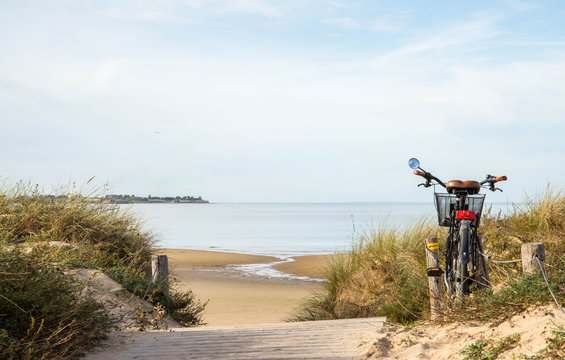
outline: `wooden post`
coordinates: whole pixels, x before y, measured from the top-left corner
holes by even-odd
[[[157,281],[164,285],[163,293],[167,296],[169,295],[169,291],[168,266],[168,259],[167,255],[159,255],[155,256],[152,256],[151,263],[152,274],[154,274],[154,281],[157,282]]]
[[[442,298],[441,291],[441,276],[428,276],[428,283],[429,287],[430,301],[431,319],[436,320],[440,316],[441,302]],[[426,255],[427,267],[428,269],[435,268],[439,268],[439,246],[437,238],[434,238],[425,240],[426,246]]]
[[[545,248],[543,243],[524,243],[521,248],[521,254],[522,266],[524,273],[528,275],[537,274],[541,274],[538,262],[536,257],[543,261],[545,260]]]

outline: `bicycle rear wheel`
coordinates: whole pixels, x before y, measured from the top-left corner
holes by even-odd
[[[489,277],[487,264],[486,260],[483,255],[484,251],[482,241],[482,235],[477,235],[475,239],[475,253],[474,259],[476,259],[476,263],[473,265],[476,271],[473,277],[477,288],[480,289],[486,288],[490,286],[490,281]]]
[[[470,259],[469,255],[471,231],[470,230],[470,220],[462,220],[460,224],[459,233],[459,241],[457,245],[458,253],[455,259],[456,287],[456,298],[460,299],[469,293],[469,277],[468,264]]]

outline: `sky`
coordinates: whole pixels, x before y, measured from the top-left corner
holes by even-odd
[[[424,168],[442,179],[481,180],[488,174],[509,176],[501,186],[505,192],[486,195],[491,201],[520,201],[544,190],[548,184],[559,187],[565,184],[565,3],[558,1],[485,1],[191,0],[38,0],[0,1],[0,176],[7,185],[21,180],[39,184],[46,191],[67,184],[84,184],[94,176],[89,186],[106,188],[106,192],[141,195],[195,195],[216,202],[273,202],[432,201],[432,190],[415,187],[420,181],[407,166],[408,158],[417,157]]]

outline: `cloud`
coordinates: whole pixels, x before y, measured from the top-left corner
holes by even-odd
[[[124,58],[112,58],[86,59],[78,57],[64,57],[56,53],[43,52],[42,62],[36,62],[34,58],[26,53],[16,52],[9,57],[4,58],[3,64],[8,70],[0,72],[0,79],[34,89],[58,101],[70,102],[92,97],[103,96],[111,93],[115,94],[117,90],[114,86],[119,78],[124,65],[127,67],[129,60]]]
[[[487,15],[488,16],[478,16],[473,20],[456,25],[449,26],[449,28],[441,30],[422,42],[401,48],[398,52],[406,55],[415,53],[441,49],[453,46],[467,44],[495,37],[498,33],[494,26],[500,18],[499,17]]]
[[[330,10],[337,10],[350,8],[350,4],[348,3],[343,2],[339,1],[330,0],[326,2]]]
[[[404,26],[403,22],[393,19],[383,18],[375,20],[369,28],[369,29],[373,31],[380,32],[395,32],[401,30]]]
[[[326,24],[347,28],[355,28],[364,27],[371,31],[378,32],[396,32],[403,29],[408,18],[408,12],[395,12],[376,19],[371,22],[366,20],[361,21],[350,17],[340,17],[324,19],[322,22]]]
[[[434,52],[438,53],[443,52],[444,57],[434,56],[431,57],[431,61],[440,65],[454,56],[458,52],[449,52],[450,49],[481,42],[496,37],[499,33],[495,26],[502,17],[490,15],[475,15],[473,19],[468,21],[429,31],[420,35],[410,43],[376,56],[373,60],[373,66],[376,67],[382,66],[386,63],[391,64],[402,62],[414,56],[423,55]],[[461,53],[467,53],[474,48],[465,47]],[[439,63],[437,59],[442,59]]]
[[[325,19],[324,18],[323,23],[330,25],[333,25],[346,28],[354,28],[359,26],[359,23],[355,20],[349,17],[341,17],[339,18],[331,18]]]
[[[543,6],[540,2],[525,1],[519,0],[503,0],[503,2],[509,6],[512,10],[520,12],[524,12],[532,10],[539,8]]]
[[[205,18],[210,14],[229,14],[238,15],[245,14],[256,15],[266,17],[279,17],[283,16],[283,9],[266,0],[184,0],[148,1],[120,0],[122,1],[112,1],[104,5],[94,4],[95,7],[101,6],[99,13],[104,16],[116,19],[129,20],[133,20],[152,23],[175,23],[198,24],[204,21],[199,18]]]
[[[395,12],[391,14],[375,19],[369,27],[370,30],[378,32],[396,32],[402,30],[405,26],[406,22],[409,17],[411,12],[403,11],[405,12]]]
[[[180,11],[178,11],[172,6],[155,6],[155,5],[139,3],[140,4],[122,4],[122,7],[118,4],[114,4],[99,11],[100,14],[106,17],[122,20],[131,20],[152,23],[173,23],[196,24],[200,23],[200,21],[183,15]]]
[[[268,17],[279,17],[283,15],[282,9],[265,0],[227,0],[223,1],[218,1],[218,7],[225,7],[233,11],[240,13],[256,14]]]
[[[117,61],[110,59],[108,59],[103,61],[100,65],[98,65],[93,69],[91,79],[93,85],[97,87],[103,87],[107,85],[117,74],[119,70],[119,66]]]

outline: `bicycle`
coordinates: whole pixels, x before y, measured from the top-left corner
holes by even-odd
[[[439,259],[435,267],[428,268],[428,276],[443,276],[448,294],[458,300],[469,294],[474,288],[484,288],[490,286],[486,262],[483,256],[484,252],[481,236],[478,231],[485,195],[479,193],[481,188],[488,184],[488,189],[494,192],[501,189],[495,187],[495,183],[507,180],[506,176],[496,177],[488,174],[485,180],[480,182],[470,180],[466,181],[454,180],[445,183],[430,173],[422,169],[417,159],[411,158],[408,163],[410,168],[414,169],[413,173],[424,178],[427,182],[417,185],[427,187],[439,185],[446,189],[448,193],[438,193],[434,191],[439,226],[449,227],[445,250],[439,252],[441,258],[445,256],[445,271],[440,268]]]

